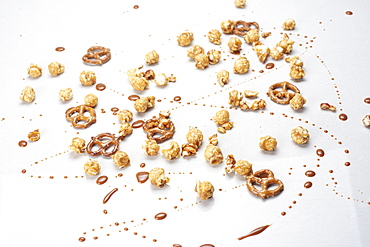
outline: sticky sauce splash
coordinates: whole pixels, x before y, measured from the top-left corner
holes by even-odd
[[[244,236],[238,238],[238,240],[241,240],[251,236],[257,235],[261,233],[267,229],[270,225],[266,225],[266,226],[259,227],[253,230],[248,234]]]

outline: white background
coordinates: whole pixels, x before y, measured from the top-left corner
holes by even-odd
[[[370,96],[368,35],[369,7],[368,1],[262,1],[249,0],[244,9],[236,8],[233,1],[167,1],[131,1],[2,1],[0,11],[1,49],[0,70],[1,92],[0,128],[1,133],[0,192],[0,246],[171,246],[177,243],[185,247],[206,244],[221,246],[366,246],[370,240],[368,233],[370,218],[369,130],[360,121],[370,110],[363,100]],[[96,185],[96,177],[85,177],[83,165],[89,157],[67,151],[72,139],[77,136],[86,139],[103,132],[117,133],[120,121],[109,111],[113,107],[134,111],[134,120],[147,119],[165,109],[171,110],[171,117],[176,127],[175,142],[185,143],[188,126],[197,126],[204,133],[204,142],[196,157],[167,161],[162,154],[148,158],[141,148],[146,133],[138,129],[121,143],[120,150],[127,152],[131,159],[131,167],[118,170],[110,159],[96,158],[102,166],[101,174],[110,177],[105,185]],[[225,156],[229,154],[252,163],[254,171],[265,168],[272,170],[286,187],[279,196],[264,200],[253,196],[247,189],[241,176],[224,175],[224,162],[212,168],[202,156],[209,136],[216,133],[216,126],[210,119],[221,106],[228,107],[228,91],[235,90],[255,90],[268,102],[264,113],[229,110],[236,127],[224,134],[219,134],[219,145]],[[245,75],[232,74],[233,62],[240,56],[229,54],[227,43],[231,36],[223,35],[221,46],[212,45],[205,36],[212,29],[220,29],[220,23],[226,19],[258,22],[262,31],[273,33],[263,42],[272,48],[281,38],[281,25],[288,17],[297,21],[296,29],[287,32],[295,42],[292,54],[302,56],[307,76],[300,82],[293,82],[289,77],[288,62],[267,60],[275,63],[275,69],[266,70],[249,45],[243,42],[242,52],[250,61],[252,69]],[[143,68],[177,76],[177,81],[161,88],[152,83],[144,92],[137,92],[130,86],[125,73],[128,69],[144,65],[144,54],[155,49],[160,55],[160,63]],[[204,70],[196,69],[193,62],[186,55],[186,48],[177,45],[176,37],[186,29],[194,33],[194,44],[201,45],[205,50],[216,49],[222,51],[222,61]],[[90,93],[98,95],[97,123],[84,130],[76,130],[65,120],[64,113],[66,109],[83,103],[84,96]],[[269,85],[280,81],[290,81],[299,87],[307,102],[303,110],[296,112],[288,106],[275,104],[266,95]],[[136,182],[135,173],[149,170],[155,167],[164,167],[171,182],[161,189]],[[101,45],[112,50],[112,59],[102,66],[87,66],[80,59],[92,45]],[[154,108],[143,114],[136,113],[128,95],[153,96],[161,100]],[[216,190],[212,199],[196,204],[199,200],[193,190],[196,180],[211,180]],[[82,86],[78,78],[83,69],[96,72],[98,83],[104,83],[108,88],[100,93],[93,87]],[[303,147],[296,145],[290,138],[290,130],[300,124],[311,132],[311,141]],[[258,146],[259,136],[272,135],[278,139],[278,149],[272,153],[262,152]],[[34,87],[37,99],[31,104],[21,102],[18,97],[25,86]],[[27,139],[27,133],[40,129],[41,139],[23,148],[18,146],[18,141]],[[53,78],[46,68],[53,61],[65,64],[65,73]],[[27,68],[31,62],[43,67],[43,75],[35,80],[27,75]],[[230,83],[223,88],[217,84],[216,73],[223,69],[230,71]],[[72,87],[75,97],[69,102],[58,101],[58,90]],[[265,233],[238,241],[238,237],[248,234],[252,229],[272,223]],[[318,107],[323,101],[337,106],[337,112],[323,111]],[[102,204],[103,197],[114,188],[119,188],[107,204]],[[166,212],[168,217],[160,222],[153,219],[158,212]],[[319,160],[315,152],[319,148],[325,149],[325,156]],[[305,177],[306,170],[314,170],[317,175],[312,178]],[[340,121],[337,116],[342,112],[348,115],[348,121]],[[306,181],[313,181],[313,187],[309,189],[302,187]],[[175,96],[182,96],[181,103],[170,103]],[[54,50],[59,46],[66,47],[62,53]],[[78,241],[82,235],[87,239],[83,244]],[[143,162],[147,163],[144,169],[138,165]],[[345,11],[352,11],[354,15],[346,15]],[[166,141],[161,147],[169,147]],[[343,166],[348,161],[352,166]]]

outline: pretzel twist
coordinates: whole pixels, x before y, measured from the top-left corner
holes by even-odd
[[[275,178],[274,175],[272,171],[267,169],[263,169],[254,173],[251,176],[247,177],[247,186],[249,191],[255,195],[260,197],[263,199],[274,196],[278,194],[283,190],[284,186],[281,180]],[[277,184],[277,187],[271,190],[268,189],[268,187],[273,184]],[[261,190],[259,190],[252,184],[260,184],[261,186]]]
[[[153,117],[153,118],[146,121],[145,122],[143,126],[143,130],[148,133],[147,134],[147,138],[151,140],[155,140],[157,143],[161,143],[168,139],[172,138],[174,134],[175,130],[175,127],[172,121],[166,118],[161,118]]]
[[[90,47],[87,51],[87,54],[84,55],[82,59],[85,63],[93,65],[101,65],[109,61],[111,57],[110,49],[102,47],[103,46],[92,46],[94,47]]]
[[[243,36],[247,34],[246,33],[252,29],[251,26],[253,26],[256,28],[254,29],[259,29],[259,24],[256,22],[247,22],[240,20],[236,22],[233,30],[233,34],[235,34],[239,36]]]
[[[81,105],[76,107],[72,107],[67,110],[65,114],[66,116],[66,120],[71,122],[74,127],[77,128],[81,129],[82,128],[86,128],[96,122],[96,114],[94,108],[90,107],[86,105]],[[84,114],[87,110],[90,114],[89,117],[84,116]],[[77,112],[77,115],[73,116],[72,115]]]
[[[91,139],[89,143],[88,143],[86,147],[86,151],[89,155],[94,156],[102,155],[106,157],[109,157],[117,152],[119,147],[119,143],[121,139],[120,137],[115,137],[115,135],[110,133],[102,133],[92,138]],[[98,149],[94,151],[92,150],[95,145],[99,146],[99,148]],[[113,146],[113,150],[108,152],[107,150],[111,147],[112,146]],[[105,141],[101,140],[107,138],[109,138],[109,140]]]
[[[290,100],[293,98],[296,93],[300,93],[300,90],[294,85],[288,82],[284,81],[285,82],[279,82],[272,85],[269,88],[268,94],[271,99],[275,102],[279,104],[289,104]],[[282,90],[281,91],[275,90],[278,88],[282,88]],[[294,92],[290,92],[287,90],[290,90]]]

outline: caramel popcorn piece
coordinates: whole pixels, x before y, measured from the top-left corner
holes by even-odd
[[[118,120],[122,122],[122,123],[127,122],[128,122],[132,121],[133,115],[134,114],[130,111],[126,109],[124,110],[122,110],[117,113],[117,116]]]
[[[149,96],[147,97],[143,97],[139,99],[138,99],[134,102],[134,106],[135,110],[142,113],[147,111],[147,109],[154,107],[155,103],[155,97],[153,96]]]
[[[27,71],[29,76],[30,75],[32,77],[37,78],[35,77],[40,77],[42,74],[42,68],[39,66],[35,64],[31,63],[32,64],[28,67]]]
[[[322,110],[327,110],[336,111],[336,107],[327,103],[322,103],[321,102],[320,107]]]
[[[284,38],[280,41],[278,42],[277,46],[283,48],[283,50],[285,54],[289,54],[291,51],[293,47],[293,44],[296,43],[292,40],[288,38],[290,37],[286,34],[284,34]]]
[[[232,34],[235,26],[235,22],[231,20],[224,20],[223,22],[222,20],[221,26],[221,30],[226,34]]]
[[[223,86],[228,83],[229,79],[229,72],[225,70],[220,70],[222,71],[218,72],[217,76],[217,80],[221,86]]]
[[[208,144],[204,152],[204,156],[206,160],[210,162],[211,165],[215,165],[220,164],[223,160],[223,155],[221,149],[217,146],[210,144]]]
[[[162,73],[163,74],[160,74],[156,75],[155,79],[154,80],[155,84],[159,86],[164,86],[168,84],[169,80],[169,79],[166,75]]]
[[[213,49],[209,51],[208,50],[207,54],[209,62],[209,64],[213,65],[218,63],[221,58],[221,52],[214,49]]]
[[[218,125],[222,125],[228,122],[229,122],[229,116],[230,116],[228,111],[226,110],[219,110],[219,112],[218,110],[213,118],[213,121]]]
[[[22,100],[29,103],[33,102],[35,98],[35,92],[33,88],[29,86],[26,86],[22,91],[21,93],[20,100]]]
[[[145,55],[145,60],[148,65],[154,64],[158,62],[159,60],[159,54],[154,50],[150,52]]]
[[[242,42],[239,38],[235,37],[231,37],[228,43],[230,53],[235,53],[240,51],[241,50]]]
[[[229,93],[229,103],[230,105],[238,107],[239,106],[241,101],[243,97],[242,93],[237,91],[238,90],[234,90],[230,92]]]
[[[127,122],[123,122],[119,129],[118,134],[119,132],[119,136],[124,137],[129,135],[132,134],[133,130],[132,126]]]
[[[196,63],[196,65],[195,63],[196,68],[200,69],[204,69],[208,67],[209,63],[209,59],[207,55],[203,54],[200,54],[194,57]]]
[[[171,180],[167,177],[165,177],[165,170],[162,168],[153,168],[149,173],[149,179],[152,185],[154,185],[159,188],[161,188]]]
[[[242,176],[244,176],[246,177],[252,174],[253,173],[252,168],[252,164],[245,160],[238,160],[235,164],[233,168],[234,172]]]
[[[167,149],[162,149],[162,152],[167,160],[171,160],[177,158],[179,158],[181,155],[181,151],[180,147],[178,143],[174,141],[172,141],[168,144],[171,146]]]
[[[292,56],[294,57],[289,57],[285,59],[286,61],[290,63],[290,74],[291,78],[296,79],[301,79],[304,75],[305,77],[305,72],[303,68],[303,62],[299,56]]]
[[[285,30],[293,30],[295,28],[296,24],[295,20],[293,19],[288,19],[282,24],[282,28]]]
[[[142,76],[140,70],[136,68],[131,68],[133,69],[129,69],[126,73],[128,76],[128,78],[133,77],[140,77]]]
[[[198,194],[198,197],[202,200],[206,200],[212,197],[214,192],[214,188],[212,184],[210,182],[206,181],[202,182],[198,181],[197,180],[195,188],[195,192],[199,193]]]
[[[218,135],[216,134],[214,134],[208,138],[209,142],[209,144],[216,145],[218,144]]]
[[[155,79],[155,72],[152,70],[150,69],[146,71],[141,73],[142,77],[143,77],[147,80],[150,80]]]
[[[264,136],[266,137],[262,137],[261,136],[259,145],[261,149],[261,150],[266,151],[274,151],[276,149],[277,145],[277,140],[274,138],[270,136]]]
[[[250,107],[247,103],[246,101],[241,101],[239,106],[241,110],[249,110],[250,108]]]
[[[245,57],[241,57],[237,59],[234,64],[234,73],[239,74],[243,74],[248,72],[250,65],[248,59]]]
[[[362,119],[362,123],[367,127],[369,127],[370,125],[370,115],[364,115],[366,116]]]
[[[149,86],[149,82],[143,77],[139,77],[133,76],[134,77],[129,77],[129,81],[130,81],[132,87],[136,90],[142,91]]]
[[[265,109],[265,108],[267,104],[265,100],[261,99],[262,100],[254,101],[250,107],[251,110],[260,110]]]
[[[35,130],[29,133],[28,135],[28,139],[31,141],[35,142],[39,140],[40,138],[40,133],[38,129],[36,130]]]
[[[84,170],[86,174],[93,176],[98,175],[101,169],[101,168],[98,162],[98,161],[90,159],[88,159],[90,160],[86,162],[84,166]]]
[[[247,98],[254,98],[258,96],[259,92],[247,90],[244,91],[244,96]]]
[[[130,159],[126,152],[121,151],[117,151],[112,157],[114,164],[119,168],[129,167],[130,165]]]
[[[301,109],[306,102],[306,100],[301,94],[297,93],[296,93],[293,98],[289,101],[290,106],[295,110]]]
[[[185,143],[187,144],[182,144],[181,156],[182,155],[184,157],[192,156],[197,154],[198,147],[196,145],[189,143]]]
[[[246,3],[246,0],[235,0],[234,2],[236,6],[236,7],[240,8],[244,8]]]
[[[145,142],[142,147],[145,151],[148,156],[150,156],[157,155],[160,149],[160,147],[155,140],[145,140]]]
[[[77,137],[76,137],[72,139],[72,143],[69,147],[69,149],[75,152],[76,153],[84,153],[86,147],[85,140],[81,138]]]
[[[270,49],[261,43],[260,42],[257,42],[253,43],[253,50],[256,52],[257,56],[262,63],[266,63],[265,62],[270,52]]]
[[[194,38],[193,37],[193,33],[191,32],[186,31],[184,32],[179,35],[177,40],[179,45],[182,46],[189,46],[192,42]]]
[[[73,97],[73,93],[71,88],[66,88],[68,89],[60,90],[59,93],[59,100],[64,101],[68,101],[72,99]]]
[[[210,31],[209,31],[207,36],[208,36],[209,41],[214,44],[216,45],[220,45],[221,43],[221,36],[222,36],[221,32],[215,29]]]
[[[266,38],[270,36],[271,34],[271,32],[263,32],[261,35],[262,38]]]
[[[235,168],[236,161],[233,155],[231,154],[227,155],[227,156],[225,160],[226,160],[226,165],[225,170],[227,174],[228,172],[228,174],[234,171],[234,166]]]
[[[98,97],[96,95],[92,94],[87,94],[89,95],[86,95],[84,99],[85,105],[92,107],[95,107],[98,103]]]
[[[304,144],[308,142],[310,137],[308,130],[300,126],[299,126],[294,129],[291,130],[291,137],[294,142],[298,144]]]
[[[58,62],[53,62],[48,65],[48,69],[50,73],[52,76],[56,76],[62,74],[64,71],[65,67],[61,64]]]
[[[274,47],[270,49],[270,55],[273,59],[277,60],[281,60],[283,58],[284,54],[284,49],[282,47],[278,46],[276,47]]]
[[[189,130],[186,136],[188,143],[193,144],[197,147],[197,149],[199,148],[202,143],[203,137],[203,133],[197,128],[193,127],[189,127]]]
[[[243,37],[246,42],[246,43],[251,44],[255,42],[258,42],[260,37],[259,32],[259,30],[257,29],[252,29],[246,33]]]
[[[222,133],[226,133],[226,131],[231,129],[233,127],[234,123],[235,122],[229,122],[222,124],[221,127],[217,128],[218,132]]]
[[[79,78],[81,83],[86,86],[90,86],[95,84],[96,82],[96,76],[94,72],[90,71],[82,71],[80,74],[80,78]]]
[[[197,45],[193,45],[192,47],[187,50],[187,56],[191,58],[195,59],[196,56],[200,54],[204,54],[204,50],[201,46]]]

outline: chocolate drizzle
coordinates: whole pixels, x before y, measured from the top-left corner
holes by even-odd
[[[261,233],[267,229],[270,225],[264,225],[266,226],[259,227],[255,229],[248,234],[244,236],[238,238],[238,240],[241,240],[248,237],[260,234]]]
[[[103,204],[107,203],[113,194],[118,191],[118,188],[115,188],[107,194],[104,198],[103,200]]]

